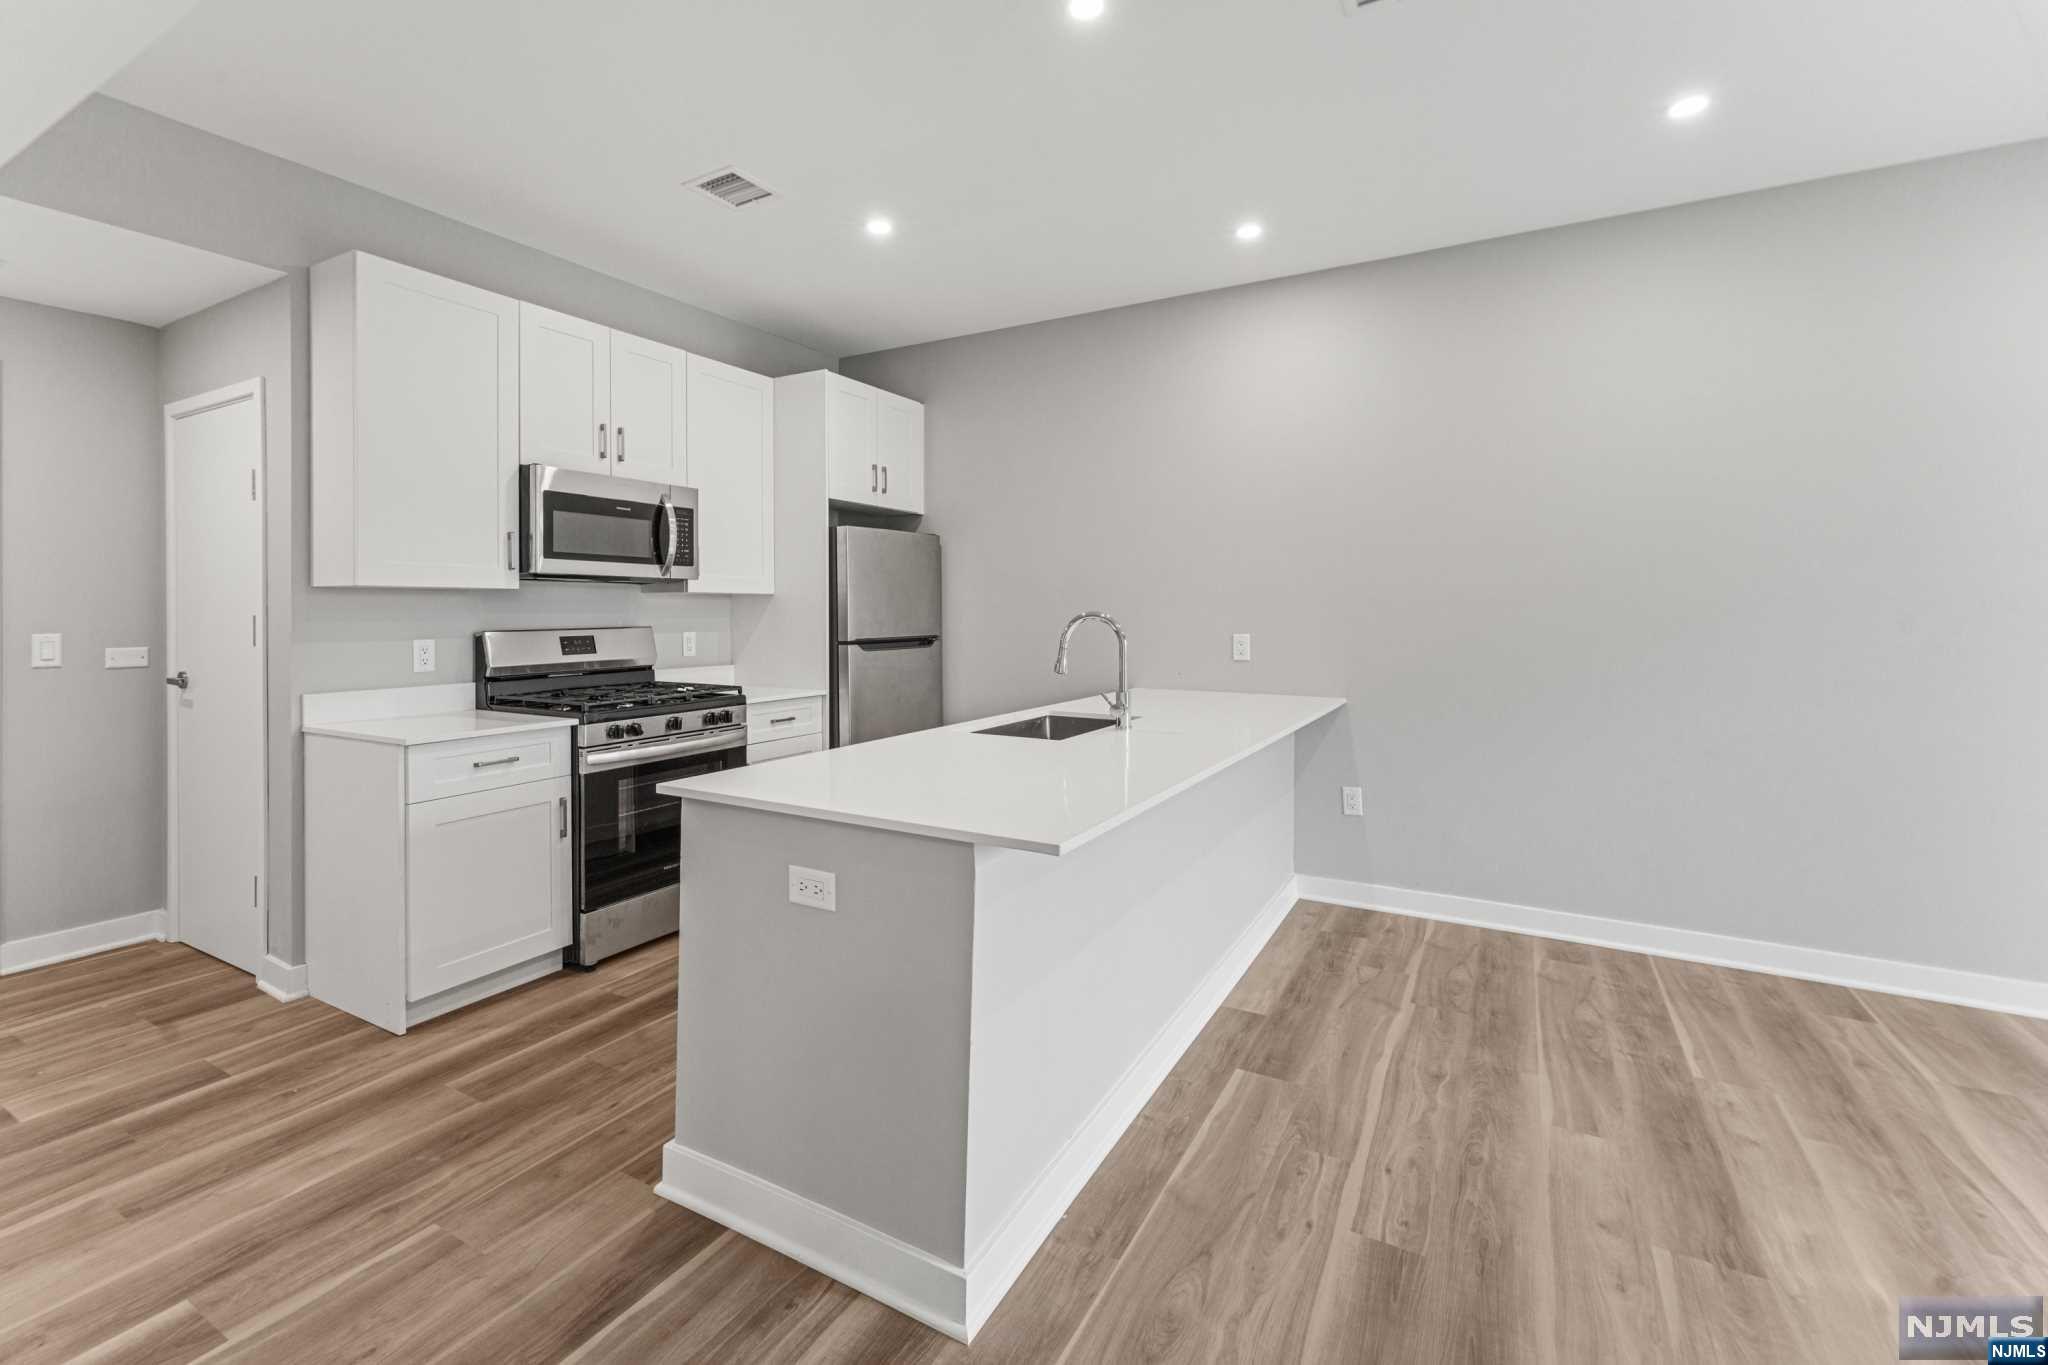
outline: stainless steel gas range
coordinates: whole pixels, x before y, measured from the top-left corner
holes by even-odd
[[[579,854],[574,887],[574,938],[565,960],[583,967],[678,929],[679,800],[657,794],[656,784],[746,764],[746,700],[739,687],[656,681],[653,629],[638,626],[600,629],[491,631],[476,635],[477,704],[480,709],[565,715],[577,718],[572,826]]]

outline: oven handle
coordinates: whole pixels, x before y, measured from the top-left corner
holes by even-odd
[[[746,732],[738,727],[671,742],[650,743],[619,748],[584,752],[581,756],[581,768],[587,772],[601,771],[695,753],[709,752],[746,746]]]

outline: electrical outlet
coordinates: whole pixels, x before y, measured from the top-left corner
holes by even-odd
[[[57,633],[31,635],[31,668],[53,668],[62,666],[62,635]]]
[[[1358,817],[1364,815],[1362,788],[1357,786],[1344,786],[1342,790],[1342,807],[1344,816]]]
[[[413,671],[417,673],[434,671],[436,666],[436,648],[435,641],[431,639],[417,639],[412,642]]]
[[[809,908],[831,911],[836,910],[836,876],[831,872],[789,865],[788,870],[789,899],[791,903]]]
[[[1251,661],[1251,635],[1247,633],[1233,634],[1231,641],[1231,657],[1233,661]]]
[[[685,657],[694,657],[697,652],[697,637],[695,631],[687,631],[682,633],[682,652]]]

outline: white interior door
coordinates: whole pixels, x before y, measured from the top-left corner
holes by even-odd
[[[263,396],[259,379],[166,406],[168,791],[169,801],[167,908],[176,939],[255,974],[264,948],[265,678],[262,642],[264,587],[262,494]]]

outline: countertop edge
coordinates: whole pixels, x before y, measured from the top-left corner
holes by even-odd
[[[396,734],[381,734],[363,729],[368,726],[431,722],[441,717],[426,715],[421,716],[379,717],[343,721],[301,722],[300,731],[305,735],[406,748],[424,745],[572,727],[577,721],[568,717],[544,717],[520,718],[479,731],[453,732],[445,735],[412,737]],[[447,719],[502,714],[470,711],[444,713]]]
[[[657,791],[681,799],[933,838],[982,846],[1001,847],[1055,856],[1069,854],[1242,761],[1328,717],[1347,704],[1347,699],[1309,696],[1300,700],[1322,704],[1293,724],[1234,751],[1175,784],[1062,841],[1053,842],[946,826],[939,826],[829,810],[801,804],[733,794],[690,789],[679,783],[659,785]],[[972,722],[976,725],[1005,719],[1000,716]],[[1017,715],[1033,714],[1038,708],[1030,708]]]

